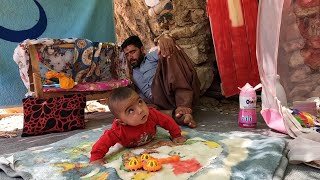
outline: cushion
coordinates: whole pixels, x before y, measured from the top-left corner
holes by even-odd
[[[23,131],[21,136],[27,136],[38,135],[56,132],[62,132],[85,128],[84,115],[84,109],[86,105],[86,99],[85,95],[79,94],[75,94],[73,95],[66,95],[63,97],[57,97],[45,99],[35,98],[32,97],[23,99],[24,122],[23,127]]]

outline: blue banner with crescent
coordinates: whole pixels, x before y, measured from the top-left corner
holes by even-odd
[[[0,107],[21,105],[21,101],[24,96],[26,89],[20,78],[17,64],[14,62],[12,57],[14,49],[19,43],[26,39],[45,38],[85,38],[94,41],[111,42],[115,42],[115,38],[113,12],[113,0],[24,0],[1,0],[0,21],[0,103]]]

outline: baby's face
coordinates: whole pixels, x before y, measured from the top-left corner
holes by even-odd
[[[124,123],[131,126],[136,126],[142,124],[143,124],[147,121],[149,113],[149,111],[148,107],[144,101],[135,93],[133,93],[133,95],[131,97],[126,100],[120,101],[116,103],[117,108],[118,110],[117,111],[118,119],[119,119]]]

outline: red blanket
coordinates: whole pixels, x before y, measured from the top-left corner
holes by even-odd
[[[207,8],[211,25],[211,29],[214,41],[216,56],[220,76],[222,82],[221,86],[223,95],[227,97],[235,95],[239,93],[238,87],[244,86],[247,82],[254,86],[260,83],[260,81],[256,57],[256,32],[258,5],[258,1],[246,0],[220,1],[219,0],[208,0]]]

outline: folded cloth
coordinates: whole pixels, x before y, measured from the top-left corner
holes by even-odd
[[[26,180],[32,179],[32,175],[30,173],[22,171],[19,171],[15,170],[15,162],[13,155],[6,158],[4,157],[0,157],[0,170],[4,171],[9,177],[20,177]]]
[[[315,167],[320,169],[320,153],[319,155],[320,149],[320,133],[312,132],[307,134],[302,134],[290,142],[289,141],[288,148],[289,149],[288,156],[289,162],[293,164],[305,163],[308,165],[312,165],[312,167]]]
[[[15,131],[0,131],[0,138],[7,138],[16,137],[17,135],[17,131],[13,130]]]

